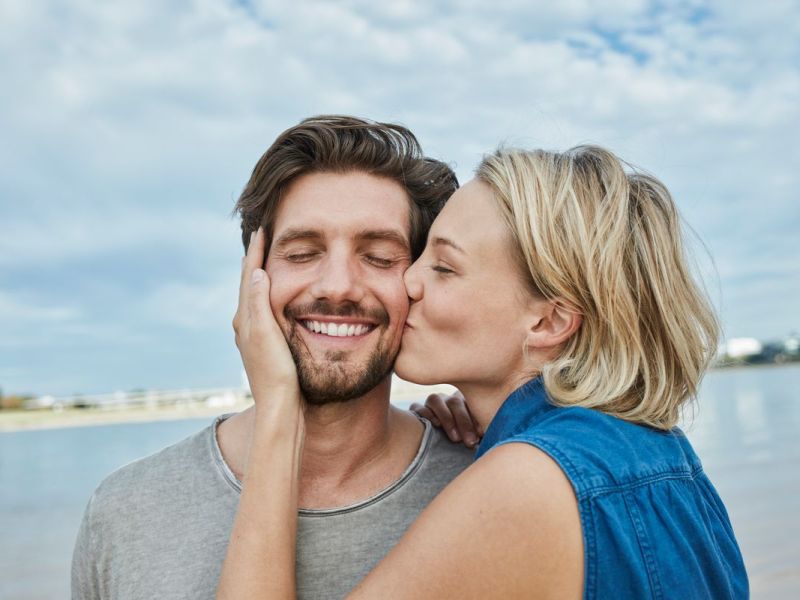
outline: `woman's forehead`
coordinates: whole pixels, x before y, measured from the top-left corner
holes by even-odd
[[[473,179],[455,192],[434,222],[429,239],[444,239],[463,249],[466,254],[490,250],[507,239],[506,229],[499,211],[495,204],[491,188],[481,180]]]

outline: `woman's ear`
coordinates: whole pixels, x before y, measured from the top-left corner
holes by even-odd
[[[582,316],[579,312],[562,301],[556,300],[537,299],[532,307],[530,324],[527,329],[526,346],[531,350],[547,351],[559,347],[578,331],[582,322]]]

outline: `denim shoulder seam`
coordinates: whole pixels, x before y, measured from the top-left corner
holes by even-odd
[[[690,470],[680,469],[669,470],[659,473],[638,478],[632,481],[625,483],[606,485],[599,485],[588,488],[585,491],[587,497],[593,498],[607,494],[631,491],[635,489],[663,481],[672,480],[694,480],[699,475],[703,473],[702,467],[696,467]]]
[[[568,457],[552,444],[534,435],[519,434],[502,441],[495,446],[516,442],[522,442],[538,447],[554,458],[560,464],[574,484],[573,483],[578,501],[610,493],[621,492],[656,483],[660,481],[674,479],[695,479],[704,472],[701,465],[696,465],[689,469],[673,469],[642,477],[626,483],[616,483],[605,485],[588,485]]]
[[[521,442],[538,447],[553,458],[567,474],[573,483],[578,500],[581,500],[582,491],[584,486],[584,481],[580,474],[568,457],[550,443],[535,436],[523,435],[519,435],[511,437],[500,442],[495,447],[509,443]]]

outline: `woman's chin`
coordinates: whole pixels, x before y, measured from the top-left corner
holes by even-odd
[[[421,385],[433,385],[442,383],[441,377],[435,377],[435,369],[431,370],[430,365],[425,365],[423,361],[415,360],[412,356],[404,355],[402,349],[394,363],[394,371],[397,376],[404,380]]]

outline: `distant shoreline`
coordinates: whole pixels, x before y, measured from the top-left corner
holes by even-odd
[[[210,406],[201,402],[164,406],[127,406],[104,408],[65,408],[61,410],[40,409],[36,410],[0,410],[0,433],[131,423],[179,420],[208,417],[209,419],[221,414],[241,411],[252,405],[252,400],[222,406],[216,405]],[[396,405],[403,406],[424,397],[427,392],[448,392],[451,386],[412,386],[408,389],[398,389],[392,395],[392,400]],[[708,373],[741,371],[754,369],[800,367],[800,362],[791,362],[781,364],[769,363],[754,365],[736,365],[710,368]]]
[[[228,405],[218,405],[210,406],[203,403],[194,403],[178,405],[148,407],[144,406],[125,406],[106,408],[66,408],[59,410],[44,409],[32,410],[8,410],[0,411],[0,433],[120,424],[178,420],[208,417],[212,418],[218,415],[233,412],[239,412],[253,405],[251,400]],[[395,405],[404,406],[420,399],[420,393],[401,393],[391,396]],[[433,389],[429,391],[448,391],[441,389]]]
[[[157,407],[85,408],[67,408],[57,411],[47,409],[33,410],[12,410],[0,411],[0,433],[116,424],[179,420],[206,417],[211,418],[224,413],[241,411],[252,405],[252,401],[225,406],[210,406],[200,403],[177,406]]]
[[[752,363],[721,365],[710,367],[707,372],[731,371],[748,370],[767,368],[783,368],[796,367],[800,368],[800,361],[792,361],[788,362],[778,363],[773,362],[759,363],[756,364]]]

